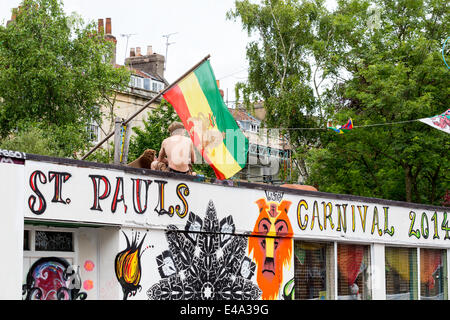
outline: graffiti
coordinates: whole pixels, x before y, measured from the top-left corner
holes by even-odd
[[[88,291],[93,289],[94,286],[93,281],[94,280],[85,280],[83,283],[83,288]]]
[[[138,244],[138,233],[134,234],[131,244],[127,235],[123,232],[126,239],[127,245],[126,249],[117,254],[115,260],[115,271],[117,279],[122,287],[123,293],[123,300],[127,300],[129,297],[134,296],[137,292],[141,290],[140,282],[141,278],[141,255],[145,250],[141,252],[142,246],[145,238],[147,234],[145,234],[141,241]]]
[[[94,270],[95,266],[94,262],[90,260],[86,260],[84,264],[84,267],[85,271],[90,272],[91,272]],[[93,289],[94,287],[94,281],[90,279],[88,279],[83,282],[83,288],[88,291]]]
[[[295,300],[295,280],[293,277],[292,279],[288,281],[285,285],[283,289],[283,299],[286,300]]]
[[[104,200],[105,199],[110,195],[111,189],[111,185],[109,181],[105,176],[95,175],[89,175],[92,181],[94,200],[92,207],[90,209],[92,210],[103,211],[101,207],[100,206],[100,200]],[[100,194],[100,190],[101,182],[103,182],[104,187],[103,188],[103,192],[101,196]]]
[[[35,250],[40,251],[59,251],[72,252],[74,251],[73,242],[73,234],[69,232],[40,231],[36,231],[35,238]]]
[[[29,181],[30,188],[33,193],[28,198],[28,208],[36,215],[41,215],[47,210],[48,202],[42,191],[41,185],[45,185],[48,183],[53,183],[52,203],[70,205],[72,199],[63,197],[63,185],[67,183],[72,176],[69,172],[63,172],[49,171],[48,176],[40,170],[36,170],[30,174]],[[120,176],[115,177],[116,183],[111,183],[105,175],[88,175],[91,181],[92,191],[92,204],[89,210],[104,212],[104,207],[103,202],[112,196],[110,207],[110,212],[115,214],[119,208],[123,208],[123,213],[127,213],[128,207],[126,203],[126,190],[129,182]],[[163,180],[154,180],[154,182],[158,185],[155,196],[158,201],[154,210],[159,215],[168,214],[171,218],[175,214],[183,219],[189,212],[189,205],[186,197],[190,194],[189,186],[185,183],[179,183],[175,189],[175,193],[181,204],[177,204],[166,207],[166,200],[165,187],[168,182]],[[150,194],[149,189],[153,181],[148,179],[138,179],[130,178],[131,184],[133,208],[136,214],[143,214],[147,211]]]
[[[50,182],[55,179],[54,188],[54,196],[52,200],[52,202],[58,203],[69,204],[71,200],[68,198],[64,200],[62,194],[62,187],[63,183],[67,182],[71,176],[71,174],[66,172],[58,172],[50,171],[48,175],[49,177],[49,182]]]
[[[184,231],[170,224],[166,233],[169,249],[161,253],[156,259],[161,280],[148,289],[147,294],[150,299],[167,300],[175,300],[179,299],[188,300],[217,300],[257,300],[261,295],[261,291],[251,280],[254,274],[256,266],[245,254],[247,243],[247,237],[234,235],[235,227],[232,216],[228,216],[219,222],[213,202],[209,201],[208,206],[204,220],[190,211]]]
[[[53,257],[48,258],[41,258],[34,263],[29,270],[26,279],[26,284],[23,285],[23,294],[26,295],[25,300],[74,300],[78,299],[82,300],[86,299],[87,294],[83,292],[80,292],[81,284],[81,280],[79,274],[79,266],[72,266],[64,259]]]
[[[263,198],[256,201],[259,209],[259,214],[252,233],[253,237],[250,237],[248,249],[251,254],[253,251],[253,259],[257,265],[257,282],[262,291],[262,299],[266,300],[271,299],[275,299],[278,297],[283,275],[283,268],[291,263],[293,241],[292,240],[293,230],[287,213],[292,202],[284,200],[280,203],[272,201],[268,202]]]
[[[408,237],[414,237],[418,239],[423,238],[428,239],[430,231],[429,229],[430,225],[427,214],[423,211],[420,221],[421,221],[420,225],[420,229],[414,229],[416,218],[416,214],[414,211],[410,211],[409,218],[411,221],[408,233]],[[445,235],[444,240],[450,239],[450,234],[449,236],[450,228],[448,225],[447,216],[447,212],[444,212],[442,222],[440,226],[441,230],[445,231]],[[439,227],[438,223],[438,219],[437,212],[435,212],[431,219],[433,227],[434,234],[433,235],[433,239],[440,239],[438,232]]]
[[[132,179],[133,183],[133,204],[135,212],[139,214],[143,214],[147,210],[148,198],[148,191],[149,187],[152,182],[152,180]],[[145,202],[143,206],[142,205],[142,187],[143,183],[145,187],[145,198],[144,196]]]
[[[42,171],[38,170],[35,170],[30,176],[29,183],[32,190],[38,197],[39,199],[39,205],[37,209],[36,210],[35,205],[37,201],[36,196],[32,195],[29,197],[28,201],[28,205],[30,209],[33,213],[37,215],[41,215],[46,209],[46,203],[45,199],[42,194],[39,190],[37,186],[37,180],[39,179],[40,183],[44,184],[47,183],[47,179],[45,175]]]
[[[180,218],[184,218],[187,215],[189,207],[187,201],[185,197],[190,194],[189,187],[185,183],[181,183],[177,185],[176,190],[177,197],[182,201],[184,207],[183,211],[180,210],[181,206],[177,205],[174,207],[170,205],[167,211],[165,208],[165,186],[167,183],[167,181],[159,180],[154,180],[158,185],[158,203],[155,208],[154,211],[158,213],[158,215],[162,215],[166,214],[172,217],[176,213]]]
[[[26,154],[22,152],[16,151],[4,150],[6,149],[0,149],[0,163],[20,164],[21,165],[25,164]]]
[[[93,262],[90,260],[86,260],[84,264],[84,269],[89,272],[94,270],[95,266],[94,262]]]

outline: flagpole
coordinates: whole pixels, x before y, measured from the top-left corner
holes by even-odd
[[[203,63],[210,58],[210,54],[209,54],[186,72],[171,84],[163,90],[161,91],[154,97],[150,100],[142,107],[133,114],[126,120],[123,123],[123,125],[126,125],[139,114],[143,111],[174,86]],[[81,160],[85,159],[101,146],[104,143],[113,136],[115,132],[114,131],[109,134],[101,141],[82,157]]]

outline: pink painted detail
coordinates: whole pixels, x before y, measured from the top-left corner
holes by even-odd
[[[94,286],[94,284],[92,280],[86,280],[83,282],[83,286],[85,290],[92,290]]]

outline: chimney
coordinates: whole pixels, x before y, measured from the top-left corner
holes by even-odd
[[[140,47],[136,47],[136,56],[142,56],[141,52],[141,48]]]
[[[117,45],[117,41],[116,37],[112,34],[111,22],[111,18],[106,18],[106,28],[104,24],[104,19],[100,18],[99,20],[98,18],[98,30],[99,36],[104,38],[104,40],[105,40],[112,43],[113,47],[112,58],[111,62],[114,66],[116,63],[116,58],[117,52],[116,54]]]
[[[112,34],[111,18],[106,18],[106,25],[105,34]]]
[[[147,55],[152,55],[153,53],[152,47],[153,46],[149,45],[147,47]]]
[[[135,57],[136,56],[135,52],[135,48],[130,48],[130,57]]]
[[[98,19],[98,33],[100,34],[104,33],[105,29],[104,31],[104,20],[102,19]]]

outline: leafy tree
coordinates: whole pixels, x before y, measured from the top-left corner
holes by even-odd
[[[368,26],[371,1],[339,1],[337,10],[333,14],[334,24],[336,28],[336,41],[341,49],[339,65],[342,71],[352,76],[342,84],[340,95],[342,103],[335,106],[336,118],[341,122],[352,116],[356,124],[369,126],[355,130],[350,136],[334,138],[326,147],[337,158],[342,157],[348,161],[337,169],[329,160],[326,164],[333,167],[342,174],[342,185],[346,179],[357,180],[351,176],[352,168],[360,172],[361,186],[343,188],[347,192],[357,193],[365,189],[372,190],[372,195],[408,201],[438,203],[448,185],[449,153],[450,143],[446,134],[414,120],[440,114],[448,108],[450,81],[447,70],[440,57],[440,49],[448,31],[449,6],[447,1],[379,1],[375,2],[378,9],[380,21],[378,28]],[[370,127],[370,125],[403,122],[399,124]],[[351,174],[345,178],[344,172]]]
[[[70,146],[77,148],[70,150],[68,145],[63,145],[61,155],[68,156],[88,143],[87,137],[84,133],[86,124],[94,120],[101,124],[101,115],[99,106],[104,104],[113,91],[123,89],[129,80],[129,72],[124,68],[115,68],[110,62],[112,58],[112,43],[105,40],[102,34],[98,34],[94,23],[84,25],[84,21],[76,16],[66,16],[63,10],[63,3],[58,0],[23,0],[14,20],[6,26],[0,26],[0,138],[4,139],[21,128],[28,122],[30,127],[35,127],[47,132],[52,130],[56,137],[61,138],[60,133],[67,131],[74,135],[73,139],[79,143]]]
[[[236,97],[242,97],[247,108],[252,109],[252,104],[263,101],[266,112],[265,125],[270,128],[308,128],[325,127],[326,113],[331,98],[336,77],[331,64],[326,64],[333,47],[333,39],[330,30],[329,14],[321,1],[295,1],[265,0],[257,4],[247,0],[235,1],[235,9],[227,13],[229,19],[240,19],[244,29],[256,39],[247,44],[247,57],[249,64],[248,79],[247,83],[239,83],[236,87]],[[289,140],[296,152],[296,161],[302,176],[307,177],[309,173],[304,156],[310,149],[321,145],[320,131],[306,130],[282,130],[282,133],[289,136]]]
[[[0,141],[0,148],[10,150],[19,150],[28,153],[40,154],[58,157],[64,157],[70,155],[74,150],[78,150],[84,143],[84,139],[86,139],[79,131],[77,127],[68,125],[63,127],[54,126],[45,128],[45,129],[38,125],[27,122],[23,124],[19,124],[17,132]]]
[[[350,116],[358,127],[343,136],[324,130],[290,130],[289,134],[298,158],[304,161],[305,177],[308,184],[318,185],[322,191],[372,196],[398,200],[440,204],[449,182],[449,140],[446,134],[414,120],[439,114],[448,109],[450,86],[448,71],[440,55],[440,48],[448,35],[449,5],[447,1],[435,0],[364,0],[337,0],[337,9],[331,12],[323,7],[323,1],[297,1],[265,0],[258,6],[245,0],[237,2],[233,16],[241,18],[244,27],[257,33],[262,44],[271,43],[266,47],[250,43],[246,51],[250,67],[248,83],[240,86],[242,93],[262,98],[268,109],[268,123],[282,127],[306,127],[325,128],[325,121],[331,119],[336,124],[344,124]],[[275,57],[282,57],[287,47],[275,40],[283,38],[286,44],[304,42],[298,49],[294,44],[290,56],[286,56],[284,65],[295,66],[301,61],[310,67],[295,70],[292,77],[271,77],[263,66],[268,65],[274,66]],[[297,41],[298,33],[295,28],[301,24],[307,35]],[[291,88],[304,87],[303,96]],[[281,87],[281,79],[293,81]],[[265,87],[276,89],[264,94]]]

